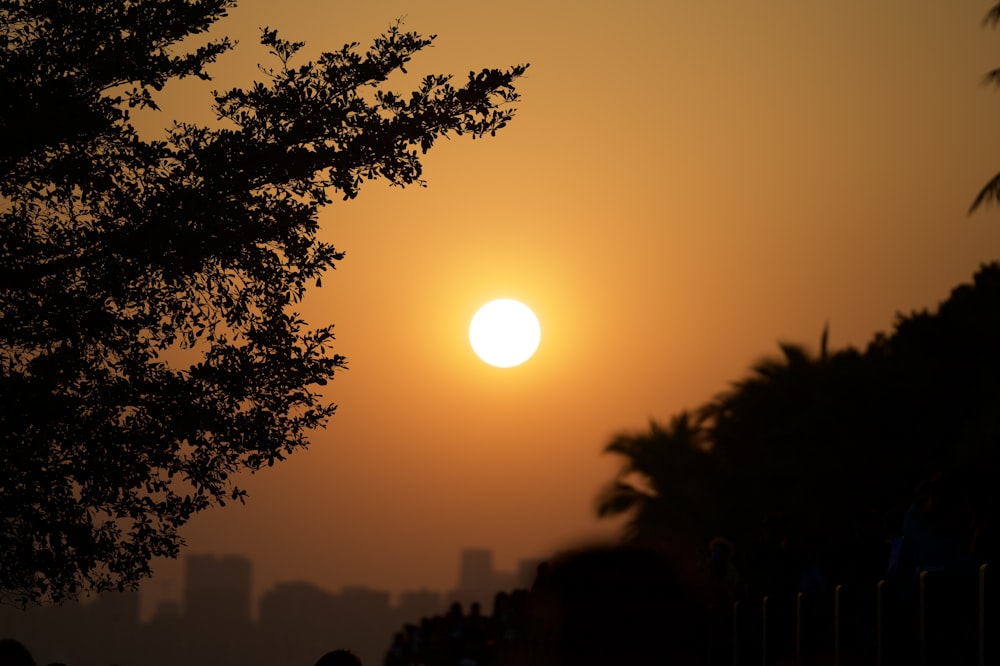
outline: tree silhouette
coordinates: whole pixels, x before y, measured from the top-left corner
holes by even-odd
[[[995,407],[1000,403],[1000,349],[996,344],[1000,330],[1000,265],[994,263],[981,267],[971,283],[957,286],[935,312],[921,311],[898,317],[892,335],[877,337],[870,346],[867,355],[869,361],[885,379],[885,410],[896,415],[894,439],[906,439],[910,463],[924,470],[990,468],[997,455],[997,445],[1000,440],[1000,415]]]
[[[629,538],[649,542],[656,542],[674,538],[707,538],[717,518],[715,514],[719,477],[714,458],[710,455],[700,422],[687,411],[672,417],[667,427],[651,420],[647,431],[636,433],[621,433],[605,446],[604,452],[623,457],[622,466],[616,478],[605,487],[598,496],[596,509],[599,516],[606,517],[629,514],[626,530]]]
[[[616,437],[604,450],[626,457],[620,476],[598,498],[598,515],[633,512],[628,527],[628,537],[667,532],[696,538],[702,543],[719,534],[747,542],[759,534],[762,518],[768,515],[807,513],[816,517],[820,509],[836,506],[831,498],[842,494],[840,468],[857,463],[853,424],[843,421],[842,413],[851,409],[843,400],[854,394],[853,368],[859,355],[850,349],[831,356],[826,349],[827,333],[824,329],[820,355],[816,358],[800,345],[781,343],[781,357],[767,357],[753,365],[748,375],[692,414],[684,412],[673,418],[666,429],[653,422],[647,434]]]
[[[472,73],[462,85],[443,75],[426,76],[409,95],[391,91],[386,80],[434,40],[393,26],[363,51],[354,43],[300,65],[293,62],[301,45],[264,28],[261,40],[277,60],[252,87],[213,94],[220,128],[177,122],[162,140],[141,139],[130,121],[131,108],[157,108],[155,95],[169,80],[190,76],[208,79],[207,66],[232,45],[225,38],[185,51],[183,38],[204,32],[236,3],[232,0],[0,1],[0,249],[0,437],[0,596],[10,603],[58,600],[86,589],[123,588],[147,574],[152,557],[177,555],[178,529],[197,511],[245,496],[231,481],[233,473],[273,464],[307,443],[309,430],[322,426],[336,409],[319,392],[346,360],[332,351],[333,327],[310,328],[294,309],[298,300],[343,254],[317,237],[317,213],[335,191],[354,198],[365,180],[384,179],[393,185],[422,184],[420,155],[446,134],[492,135],[512,118],[516,81],[526,66]]]
[[[864,514],[904,510],[918,484],[946,473],[963,489],[962,509],[990,530],[1000,504],[994,481],[1000,469],[1000,380],[1000,264],[990,264],[977,271],[972,284],[958,286],[937,310],[899,315],[891,333],[877,335],[863,353],[852,348],[829,352],[825,330],[817,356],[798,345],[780,344],[781,356],[762,359],[742,378],[692,414],[681,412],[665,429],[653,423],[646,434],[617,436],[604,450],[625,457],[622,471],[598,497],[598,515],[631,514],[626,536],[668,533],[692,535],[704,540],[718,534],[747,545],[760,536],[764,518],[778,518],[785,529],[807,537],[833,557]],[[982,542],[997,542],[995,534]]]
[[[782,357],[765,359],[752,367],[750,376],[734,384],[702,409],[708,435],[734,500],[720,533],[746,541],[758,536],[763,518],[780,515],[785,525],[799,527],[822,525],[824,530],[836,534],[854,515],[879,504],[886,468],[895,464],[887,457],[876,459],[883,448],[872,444],[872,386],[861,354],[850,347],[831,354],[826,347],[827,334],[825,330],[819,354],[815,356],[799,345],[781,344]]]

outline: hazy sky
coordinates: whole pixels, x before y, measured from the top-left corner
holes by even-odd
[[[425,159],[427,189],[368,186],[356,201],[336,203],[323,212],[324,234],[348,255],[303,306],[311,324],[335,323],[339,347],[351,365],[329,388],[339,412],[308,448],[281,465],[240,481],[251,492],[248,505],[206,511],[184,529],[189,553],[242,553],[254,558],[257,594],[280,580],[308,579],[332,590],[354,582],[388,590],[455,587],[459,549],[490,546],[501,569],[614,529],[593,518],[594,496],[618,465],[599,451],[612,435],[702,404],[784,340],[817,345],[824,323],[831,323],[831,347],[861,346],[892,324],[896,312],[935,306],[982,263],[1000,256],[1000,211],[990,207],[969,218],[966,211],[978,188],[1000,168],[999,94],[981,83],[985,72],[1000,64],[1000,33],[980,24],[992,1],[890,0],[703,2],[547,2],[516,0],[491,5],[454,1],[244,0],[214,32],[237,37],[241,44],[215,67],[217,88],[251,80],[267,57],[257,42],[257,26],[277,27],[287,39],[306,40],[308,55],[371,39],[403,15],[407,28],[439,38],[392,87],[406,91],[427,71],[457,73],[530,62],[516,120],[494,139],[441,141]],[[542,324],[542,344],[531,362],[514,369],[494,369],[475,358],[465,333],[478,305],[497,297],[518,298],[534,309]],[[211,118],[206,88],[187,83],[166,88],[163,112],[145,125]],[[167,563],[144,589],[153,595],[179,595],[178,566]]]

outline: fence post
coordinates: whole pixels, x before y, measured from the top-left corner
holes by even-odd
[[[838,584],[834,590],[834,666],[839,666],[840,662],[840,600],[842,585]]]
[[[883,619],[883,600],[884,586],[886,581],[883,579],[878,581],[877,585],[876,606],[876,666],[881,666],[882,658]]]
[[[978,642],[979,666],[985,666],[986,662],[985,652],[986,642],[985,638],[986,630],[986,572],[989,564],[982,564],[979,571],[979,615]]]
[[[920,666],[926,666],[926,583],[927,571],[922,571],[919,575],[919,660]]]
[[[762,634],[762,648],[761,657],[763,666],[767,666],[767,606],[768,598],[765,594],[762,599],[762,604],[761,608],[762,612],[762,626],[761,630]]]
[[[801,666],[801,645],[802,603],[803,593],[799,591],[796,596],[796,619],[795,642],[795,666]]]
[[[733,606],[733,635],[732,646],[733,654],[733,666],[738,666],[739,662],[739,613],[740,601],[734,601]]]

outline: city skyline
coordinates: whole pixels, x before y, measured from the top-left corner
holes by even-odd
[[[530,586],[539,564],[549,558],[519,558],[513,568],[497,567],[493,549],[480,547],[468,547],[458,551],[455,563],[454,584],[442,587],[419,585],[403,589],[382,588],[361,582],[349,582],[336,587],[328,587],[314,580],[298,579],[291,576],[263,583],[255,576],[252,558],[238,553],[182,553],[174,563],[174,575],[167,579],[149,579],[140,584],[137,593],[139,599],[138,616],[141,621],[149,621],[159,613],[175,614],[184,608],[189,589],[191,565],[200,566],[206,563],[231,561],[248,564],[248,571],[244,574],[249,582],[247,587],[249,615],[250,619],[258,619],[260,603],[268,594],[280,588],[301,587],[305,586],[324,593],[338,594],[346,590],[365,590],[385,594],[390,606],[399,607],[407,597],[415,598],[425,594],[438,595],[442,600],[457,601],[467,604],[485,590],[511,589]],[[213,580],[213,576],[198,576],[203,580]]]
[[[24,611],[10,607],[0,609],[4,631],[22,638],[43,663],[58,662],[142,663],[147,666],[224,663],[237,657],[245,664],[282,664],[292,655],[313,659],[332,648],[347,648],[364,657],[365,663],[379,663],[391,644],[394,633],[425,618],[445,613],[456,602],[466,611],[476,604],[489,614],[496,593],[530,588],[538,561],[522,560],[518,571],[495,570],[491,549],[470,548],[460,551],[455,588],[448,590],[412,589],[395,594],[361,585],[347,585],[332,591],[305,580],[285,580],[255,594],[251,559],[240,555],[187,554],[180,558],[183,574],[179,599],[159,600],[151,610],[143,602],[143,591],[110,592],[57,606],[35,607]]]

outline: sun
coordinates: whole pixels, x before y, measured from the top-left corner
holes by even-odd
[[[541,334],[539,322],[532,310],[522,303],[511,299],[498,299],[483,305],[473,317],[469,329],[469,337],[472,348],[483,361],[495,367],[506,368],[519,365],[531,358],[539,345]]]

